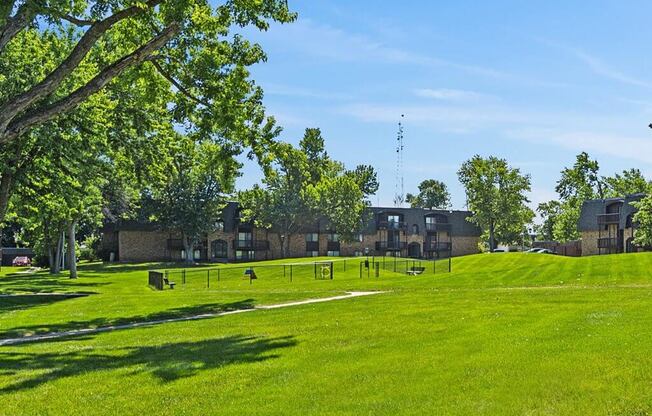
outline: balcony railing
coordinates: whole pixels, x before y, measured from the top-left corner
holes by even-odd
[[[449,223],[426,223],[426,231],[431,232],[450,231],[451,229],[451,224]]]
[[[618,240],[615,238],[598,238],[598,248],[603,249],[608,249],[617,248],[618,246]]]
[[[378,229],[387,229],[400,230],[404,230],[407,228],[407,224],[405,222],[387,221],[378,221],[377,226]]]
[[[376,251],[393,251],[406,249],[407,243],[403,241],[376,241],[375,246]]]
[[[424,251],[429,252],[450,251],[452,248],[452,243],[450,242],[443,242],[429,241],[431,242],[426,241],[424,244]]]
[[[340,242],[338,241],[328,241],[327,244],[327,250],[330,251],[339,251],[340,249]]]
[[[620,221],[620,214],[618,213],[610,213],[608,214],[600,214],[597,216],[598,224],[599,225],[618,224]]]
[[[233,246],[235,250],[269,250],[269,240],[260,240],[246,239],[244,240],[233,240]]]

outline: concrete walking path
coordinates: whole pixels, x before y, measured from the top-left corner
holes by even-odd
[[[267,305],[263,305],[247,309],[241,309],[230,311],[211,313],[175,318],[139,322],[121,325],[56,332],[17,338],[0,339],[0,346],[12,345],[30,342],[43,341],[66,337],[93,334],[125,329],[129,329],[176,322],[190,321],[242,313],[250,312],[258,310],[268,310],[310,304],[326,302],[379,294],[386,292],[381,291],[375,291],[359,292],[355,291],[340,295],[331,297],[310,299],[279,304]]]

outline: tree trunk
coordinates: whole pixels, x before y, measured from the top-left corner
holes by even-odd
[[[184,247],[185,253],[185,262],[189,264],[193,264],[194,262],[194,249],[195,245],[194,243],[194,239],[186,236],[183,232],[182,234],[182,239]]]
[[[279,240],[280,254],[281,258],[285,258],[285,246],[284,248],[285,241],[284,234],[280,233],[277,234]]]
[[[11,191],[13,180],[13,174],[8,172],[3,172],[2,176],[0,179],[0,237],[2,234],[2,224],[5,218],[8,207],[9,200],[11,195]]]
[[[74,279],[78,278],[77,277],[76,252],[75,236],[76,220],[73,220],[68,223],[68,252],[69,272],[70,270],[69,278]]]
[[[490,252],[494,252],[492,251],[496,248],[495,241],[495,227],[493,223],[491,223],[489,227],[489,244]]]
[[[59,274],[61,271],[61,266],[63,251],[63,233],[58,233],[57,243],[56,244],[54,256],[54,263],[50,270],[50,274]]]

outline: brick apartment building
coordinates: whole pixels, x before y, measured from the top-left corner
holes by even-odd
[[[391,208],[371,207],[365,228],[353,241],[341,241],[336,230],[330,230],[327,224],[317,223],[289,237],[289,257],[320,256],[392,255],[406,257],[439,258],[477,253],[481,230],[467,220],[471,212],[465,211],[433,210],[410,208]],[[199,261],[245,261],[281,258],[281,239],[274,229],[262,229],[239,219],[238,203],[232,202],[225,207],[222,218],[217,221],[215,230],[207,233],[196,249],[193,257]],[[105,226],[102,233],[103,252],[106,259],[112,258],[126,262],[157,261],[175,261],[183,259],[185,254],[180,234],[177,230],[164,230],[154,224],[147,224],[131,222],[121,222]]]
[[[641,200],[645,194],[635,194],[620,198],[599,199],[585,201],[582,206],[578,227],[581,236],[582,256],[591,255],[608,254],[641,251],[633,243],[636,226],[632,219],[637,209],[630,203]]]

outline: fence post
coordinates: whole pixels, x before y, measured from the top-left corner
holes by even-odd
[[[362,279],[362,272],[363,262],[360,262],[359,267],[359,278]]]
[[[219,283],[220,279],[220,269],[217,269],[217,280]]]
[[[451,272],[452,270],[452,258],[453,257],[449,256],[448,263],[448,272]]]
[[[182,272],[182,280],[184,286],[186,282],[186,269],[183,269]]]
[[[252,279],[254,272],[254,271],[253,267],[250,267],[251,274],[250,272],[249,277],[250,285],[252,284],[252,280],[254,279]]]
[[[314,279],[317,279],[317,265],[315,261],[314,266]]]
[[[380,271],[380,267],[377,267],[380,265],[377,265],[376,269],[375,267],[375,277],[379,277]]]
[[[346,259],[344,260],[343,271],[346,272]]]
[[[333,271],[334,265],[333,261],[332,263],[331,261],[330,268],[330,280],[333,280],[333,276],[334,270]]]
[[[433,274],[436,274],[436,258],[437,257],[433,258]]]
[[[290,265],[290,282],[292,282],[293,276],[293,267],[294,266]]]
[[[207,288],[210,288],[210,269],[207,269]]]

